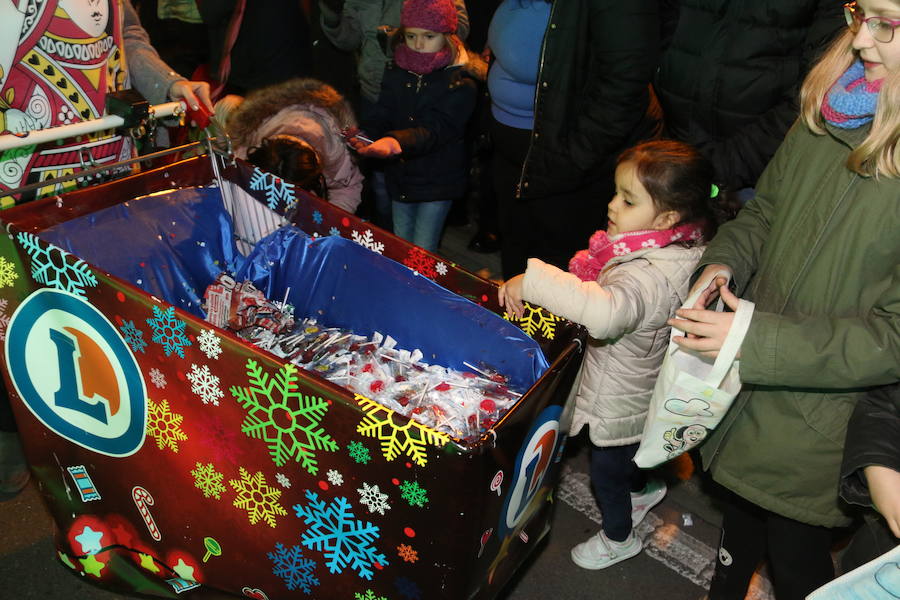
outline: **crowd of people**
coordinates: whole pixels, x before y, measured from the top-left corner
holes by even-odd
[[[498,298],[511,314],[521,314],[528,301],[585,326],[591,338],[570,399],[575,409],[570,435],[588,430],[593,491],[603,516],[602,531],[572,548],[572,561],[585,569],[603,569],[642,552],[633,528],[666,493],[665,484],[633,463],[671,331],[677,344],[702,356],[715,357],[732,327],[733,312],[709,309],[717,298],[733,309],[739,297],[755,302],[752,320],[739,348],[741,394],[695,455],[719,488],[725,521],[709,600],[740,600],[761,560],[767,559],[778,600],[801,599],[836,576],[830,552],[836,540],[857,531],[849,555],[858,565],[897,545],[900,534],[900,234],[900,0],[787,0],[777,3],[706,0],[480,0],[476,11],[462,0],[321,0],[296,3],[133,0],[140,13],[157,16],[147,36],[130,2],[50,0],[36,16],[14,2],[3,8],[0,83],[0,130],[17,134],[101,115],[104,94],[132,86],[153,102],[176,98],[212,109],[234,139],[237,155],[372,221],[427,250],[439,253],[442,231],[454,207],[478,208],[479,250],[499,247],[504,280]],[[83,149],[75,144],[68,163],[47,161],[48,147],[0,155],[0,192],[83,168]],[[11,492],[25,483],[11,416],[0,401],[0,492]],[[174,21],[193,33],[191,61],[175,71],[166,64],[166,33]],[[43,39],[76,39],[105,50],[77,69],[48,53],[66,49]],[[113,134],[92,140],[91,161],[101,162],[134,152],[127,139]],[[65,71],[62,82],[85,90],[88,70],[100,67],[101,81],[73,100],[47,69]],[[693,308],[681,308],[694,291],[702,291]],[[863,521],[858,505],[876,509]]]

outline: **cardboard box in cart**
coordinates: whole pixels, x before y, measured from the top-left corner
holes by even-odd
[[[582,330],[533,306],[522,322],[506,322],[496,302],[496,286],[240,162],[228,166],[218,187],[208,157],[199,157],[135,176],[0,212],[7,235],[0,240],[0,290],[4,339],[3,373],[32,472],[56,524],[59,560],[87,580],[113,590],[163,596],[349,599],[494,598],[548,530],[566,427],[565,401],[580,361]],[[287,301],[325,326],[348,327],[365,336],[377,330],[397,338],[399,348],[422,349],[427,362],[462,368],[461,362],[490,364],[527,392],[499,421],[477,438],[463,439],[428,428],[369,399],[282,360],[203,320],[202,294],[219,272],[234,269],[257,242],[284,223],[285,213],[301,231],[278,243],[287,254],[255,265],[266,273],[252,279],[270,298]]]

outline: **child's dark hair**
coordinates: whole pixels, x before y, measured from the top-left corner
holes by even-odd
[[[717,188],[713,182],[714,172],[712,164],[691,145],[673,140],[655,140],[640,144],[626,150],[619,156],[617,164],[628,162],[633,164],[638,178],[660,211],[675,210],[681,217],[678,225],[686,223],[702,223],[703,238],[707,243],[715,234],[719,225],[735,217],[740,206],[733,195]]]
[[[327,191],[324,180],[322,162],[317,152],[309,143],[295,136],[282,134],[278,134],[263,139],[259,146],[251,149],[248,153],[248,161],[261,169],[270,172],[302,189],[312,192],[322,198],[327,198]]]

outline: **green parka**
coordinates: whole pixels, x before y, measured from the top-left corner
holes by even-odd
[[[850,524],[837,496],[846,427],[855,404],[867,387],[900,381],[900,179],[860,177],[845,166],[848,153],[868,134],[868,126],[853,130],[828,129],[827,135],[816,135],[800,122],[795,124],[758,182],[756,198],[747,204],[735,220],[721,227],[699,264],[724,263],[732,268],[738,295],[756,303],[756,311],[741,349],[740,374],[745,388],[700,452],[716,481],[759,506],[789,518],[814,525],[833,527]]]

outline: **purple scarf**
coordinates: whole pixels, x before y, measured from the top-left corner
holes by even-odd
[[[394,50],[394,60],[397,65],[405,70],[412,72],[418,75],[425,75],[449,65],[452,59],[452,56],[449,45],[434,53],[420,53],[408,47],[405,43],[401,43]]]

